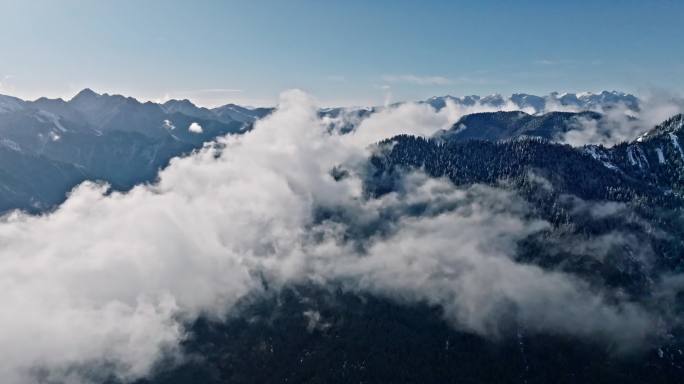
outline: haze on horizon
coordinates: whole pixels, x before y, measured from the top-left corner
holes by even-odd
[[[41,96],[69,98],[87,86],[98,92],[118,93],[144,100],[189,99],[201,106],[216,106],[232,102],[245,105],[275,105],[278,95],[283,89],[300,88],[316,96],[323,105],[377,105],[389,100],[416,100],[443,94],[537,93],[618,90],[640,94],[656,88],[678,93],[684,87],[684,52],[679,48],[684,37],[680,24],[684,3],[671,1],[635,2],[581,1],[557,5],[535,0],[503,5],[493,2],[371,2],[353,1],[325,5],[312,1],[283,2],[273,1],[235,2],[124,1],[110,2],[0,0],[4,16],[0,25],[0,92],[31,100]]]

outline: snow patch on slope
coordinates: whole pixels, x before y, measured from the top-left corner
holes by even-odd
[[[606,153],[602,151],[599,147],[591,145],[587,145],[589,146],[585,146],[584,151],[592,157],[598,161],[599,161],[607,168],[620,173],[620,169],[609,161],[609,158]]]
[[[627,152],[628,159],[631,165],[635,166],[639,164],[638,163],[635,157],[633,147],[629,146],[631,147],[628,147]]]
[[[676,135],[672,133],[668,133],[673,145],[678,151],[682,160],[684,161],[684,152],[681,147],[678,141],[678,139]]]
[[[62,132],[66,132],[68,130],[61,124],[60,119],[60,117],[50,112],[44,110],[40,110],[37,115],[37,119],[42,122],[50,122]]]
[[[0,140],[0,145],[1,145],[14,151],[20,152],[21,151],[21,147],[15,142],[14,141],[9,139],[4,138]]]
[[[10,96],[0,95],[0,113],[12,112],[21,110],[25,107],[23,106],[24,102],[20,99]]]

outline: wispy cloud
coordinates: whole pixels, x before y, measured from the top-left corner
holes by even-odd
[[[548,59],[538,59],[540,60],[536,60],[532,63],[539,65],[555,65],[560,64],[560,61]]]
[[[204,88],[202,89],[178,90],[168,91],[161,100],[166,100],[176,98],[199,97],[220,97],[224,95],[239,93],[243,93],[243,89],[229,88]]]
[[[438,85],[471,84],[491,84],[500,83],[491,78],[482,76],[481,74],[461,75],[454,77],[436,76],[423,76],[411,74],[404,74],[402,75],[383,75],[382,80],[387,83],[398,84],[408,84],[425,86]]]
[[[330,75],[326,76],[326,79],[333,82],[344,82],[346,81],[346,77],[342,75]]]
[[[228,88],[209,88],[207,89],[201,89],[186,91],[188,93],[202,94],[203,93],[240,93],[244,91],[240,89]]]
[[[603,64],[603,60],[599,59],[594,59],[586,61],[583,61],[571,59],[556,59],[545,58],[532,61],[532,64],[542,66],[549,66],[572,65],[599,65]]]
[[[13,87],[9,84],[13,77],[12,75],[0,75],[0,91],[10,91]]]
[[[390,83],[403,83],[419,85],[445,85],[452,84],[453,80],[443,76],[423,76],[411,74],[404,74],[402,75],[386,75],[382,76],[383,81]]]

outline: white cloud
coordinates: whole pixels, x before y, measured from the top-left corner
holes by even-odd
[[[195,122],[192,122],[188,128],[188,131],[194,133],[202,133],[203,131],[202,127],[199,123]]]
[[[430,135],[441,129],[446,128],[452,124],[454,117],[450,115],[450,110],[446,108],[437,113],[431,106],[426,104],[410,103],[404,103],[398,105],[384,108],[362,121],[354,132],[344,139],[354,142],[358,146],[369,145],[385,138],[391,137],[401,133],[410,132],[417,135],[424,136]]]
[[[4,92],[9,93],[14,92],[14,88],[11,83],[14,78],[14,76],[10,75],[3,75],[1,76],[0,77],[0,92]]]
[[[163,122],[163,127],[170,130],[174,130],[176,128],[172,121],[165,119]]]
[[[360,122],[357,129],[344,140],[352,140],[358,145],[368,145],[389,137],[404,133],[409,133],[420,136],[430,136],[440,130],[448,129],[462,117],[468,114],[484,112],[507,111],[520,110],[518,106],[509,101],[500,106],[495,106],[476,104],[472,106],[457,104],[447,98],[444,108],[437,111],[427,103],[414,103],[410,102],[393,105],[387,105]],[[524,110],[529,113],[533,110]]]
[[[653,91],[641,99],[639,111],[633,111],[626,106],[620,104],[606,108],[602,108],[595,110],[604,116],[601,120],[579,118],[571,130],[559,136],[556,140],[575,146],[580,146],[588,144],[611,146],[622,142],[631,141],[650,130],[667,119],[679,113],[684,113],[684,98],[677,95],[661,91]],[[551,105],[546,108],[554,110],[560,110],[577,111],[577,108],[571,108]]]
[[[615,342],[636,342],[653,328],[649,315],[634,304],[608,301],[574,277],[513,261],[516,240],[547,227],[546,222],[530,219],[527,206],[516,194],[482,186],[459,189],[447,182],[418,175],[406,176],[402,190],[377,199],[364,200],[358,173],[373,141],[399,133],[429,134],[449,124],[462,110],[452,105],[437,113],[430,106],[412,104],[388,109],[364,121],[354,133],[347,135],[328,134],[312,99],[298,90],[283,93],[278,111],[257,122],[253,130],[242,135],[222,138],[189,157],[173,159],[154,185],[140,185],[126,193],[106,193],[107,187],[87,182],[76,188],[62,207],[41,217],[14,212],[0,220],[0,301],[7,316],[0,316],[0,376],[9,384],[35,382],[35,372],[47,372],[55,381],[74,374],[70,367],[92,365],[127,380],[145,375],[163,351],[171,351],[184,336],[183,324],[201,315],[220,317],[245,295],[261,291],[263,277],[273,289],[291,282],[344,280],[349,289],[371,292],[404,301],[425,301],[443,306],[448,318],[455,326],[485,335],[496,335],[506,318],[524,322],[530,330],[585,336],[599,335]],[[351,229],[368,227],[379,220],[388,230],[384,235],[370,231],[362,241],[367,252],[362,253],[341,235]],[[319,209],[344,210],[348,219],[317,222],[314,212]],[[329,171],[338,164],[350,170],[352,176],[335,182]],[[412,203],[430,207],[426,215],[419,217],[407,213]],[[396,219],[386,221],[380,212],[397,212]]]

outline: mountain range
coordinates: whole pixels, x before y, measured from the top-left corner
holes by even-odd
[[[499,112],[489,112],[475,113],[464,116],[460,119],[448,130],[438,132],[437,136],[450,140],[464,141],[471,140],[483,140],[494,141],[510,139],[526,136],[531,137],[540,137],[549,140],[557,140],[567,132],[577,129],[585,122],[592,121],[598,124],[603,123],[603,116],[599,113],[591,111],[575,112],[552,112],[536,115],[531,115],[521,111]]]
[[[500,108],[507,106],[534,114],[560,110],[571,111],[601,111],[613,108],[623,108],[633,111],[639,111],[641,102],[635,95],[617,91],[603,91],[599,93],[586,92],[580,93],[563,93],[553,92],[544,96],[521,93],[512,94],[509,98],[499,94],[495,94],[482,97],[477,95],[473,95],[461,97],[456,97],[448,95],[430,98],[423,102],[430,104],[438,110],[442,108],[449,102],[462,106],[471,107],[476,106]]]
[[[524,135],[494,140],[444,135],[429,138],[401,135],[383,140],[368,162],[364,187],[369,200],[401,191],[406,171],[418,170],[434,178],[446,178],[458,186],[485,185],[518,192],[533,209],[530,215],[551,224],[545,231],[529,236],[517,244],[516,261],[548,271],[569,274],[618,301],[627,297],[633,303],[662,310],[654,339],[641,349],[627,353],[617,351],[614,344],[551,333],[528,332],[529,323],[520,321],[491,340],[444,324],[444,309],[429,302],[408,305],[374,295],[347,291],[340,286],[294,285],[244,302],[234,315],[225,320],[200,319],[189,327],[191,336],[181,346],[185,355],[194,357],[177,365],[161,363],[153,377],[141,380],[140,384],[248,382],[308,382],[312,383],[385,382],[615,383],[674,383],[680,381],[684,364],[684,330],[677,319],[681,313],[684,298],[678,290],[671,304],[661,292],[663,280],[684,270],[682,231],[684,227],[684,157],[680,144],[684,137],[684,116],[676,115],[634,140],[610,148],[591,145],[576,148],[537,136]],[[383,222],[353,228],[367,236],[380,236],[384,225],[391,225],[393,214],[384,212],[380,216]],[[411,208],[411,215],[439,215],[439,208],[417,205]],[[527,125],[548,136],[537,124],[520,124],[516,112],[510,128],[517,132]],[[504,200],[497,203],[506,207],[512,202]],[[553,115],[549,121],[568,115]],[[463,118],[481,121],[479,116]]]
[[[272,112],[273,108],[249,108],[231,104],[210,109],[196,106],[189,100],[170,100],[163,103],[141,102],[133,98],[119,95],[100,94],[85,88],[69,100],[41,98],[34,101],[26,101],[10,96],[0,96],[0,157],[5,165],[0,171],[0,210],[21,209],[31,212],[39,212],[47,210],[63,201],[68,191],[83,180],[98,180],[107,182],[116,190],[126,190],[139,183],[153,181],[159,169],[164,167],[171,158],[189,153],[219,136],[244,132],[258,119]],[[531,106],[541,111],[551,102],[579,108],[608,108],[620,103],[638,109],[638,98],[628,94],[605,91],[599,94],[563,95],[552,94],[544,97],[516,94],[508,100],[517,102],[521,108]],[[332,130],[351,131],[366,118],[385,107],[320,109],[319,114]],[[542,134],[529,127],[538,123],[539,117],[517,118],[513,114],[504,116],[499,128],[506,132],[486,138],[497,139],[512,137],[522,134]],[[467,105],[478,104],[493,107],[501,105],[506,101],[499,95],[485,97],[469,96],[461,99],[449,96],[428,99],[427,103],[438,109],[443,107],[447,101]],[[572,114],[544,116],[544,129],[564,131],[572,128]],[[479,128],[456,133],[459,137],[475,137],[496,128],[489,121],[479,121]],[[460,124],[473,125],[472,118],[466,117]],[[524,127],[508,128],[522,123]]]
[[[489,382],[524,383],[621,382],[680,382],[684,365],[684,329],[679,320],[684,309],[684,296],[673,282],[673,295],[662,289],[668,278],[684,271],[684,150],[684,115],[676,114],[636,138],[611,146],[594,145],[572,146],[558,142],[558,137],[577,128],[580,121],[607,124],[604,112],[612,108],[641,109],[638,98],[614,91],[597,94],[525,95],[453,98],[449,96],[422,101],[439,110],[448,104],[500,107],[508,103],[521,110],[471,113],[461,117],[450,127],[430,137],[399,135],[378,142],[362,167],[362,189],[368,201],[401,192],[407,171],[416,171],[461,187],[484,186],[516,193],[530,208],[528,219],[543,220],[549,226],[518,241],[515,261],[551,273],[564,273],[582,282],[582,287],[604,293],[606,301],[635,303],[654,312],[659,320],[652,336],[637,352],[623,353],[613,344],[559,334],[529,331],[532,320],[517,322],[493,339],[448,325],[444,320],[444,309],[430,302],[408,305],[373,294],[342,289],[344,282],[291,284],[280,290],[270,290],[265,282],[265,295],[243,299],[233,314],[225,318],[201,317],[189,325],[179,349],[184,359],[159,361],[151,377],[139,380],[138,384],[249,382]],[[108,181],[115,190],[127,190],[140,183],[152,182],[173,157],[185,155],[222,135],[247,133],[256,121],[274,111],[270,108],[248,108],[231,104],[211,109],[199,107],[187,100],[172,100],[159,104],[118,95],[98,94],[86,88],[69,101],[43,98],[31,102],[0,95],[0,210],[22,209],[32,213],[46,212],[64,200],[69,190],[84,180]],[[385,107],[320,109],[317,114],[329,129],[347,133]],[[361,249],[369,238],[382,237],[399,214],[388,209],[377,214],[376,222],[369,218],[340,227],[349,229],[340,238],[357,239]],[[401,214],[437,216],[454,207],[426,207],[418,201]],[[351,219],[338,212],[318,212],[315,220],[335,223]],[[332,169],[335,181],[350,175],[345,169]],[[505,213],[510,201],[495,201]],[[548,111],[560,105],[576,111]]]
[[[125,190],[141,182],[154,180],[159,169],[164,167],[171,158],[188,153],[219,136],[244,131],[257,119],[269,113],[269,109],[250,109],[229,104],[212,110],[197,107],[187,100],[170,100],[163,104],[148,102],[142,103],[133,98],[119,95],[98,94],[89,89],[85,89],[69,100],[40,98],[34,101],[26,101],[6,96],[0,97],[0,155],[4,165],[0,173],[0,210],[19,208],[32,212],[39,212],[50,208],[63,200],[67,191],[85,179],[107,181],[114,189]],[[190,130],[191,125],[198,128]]]

